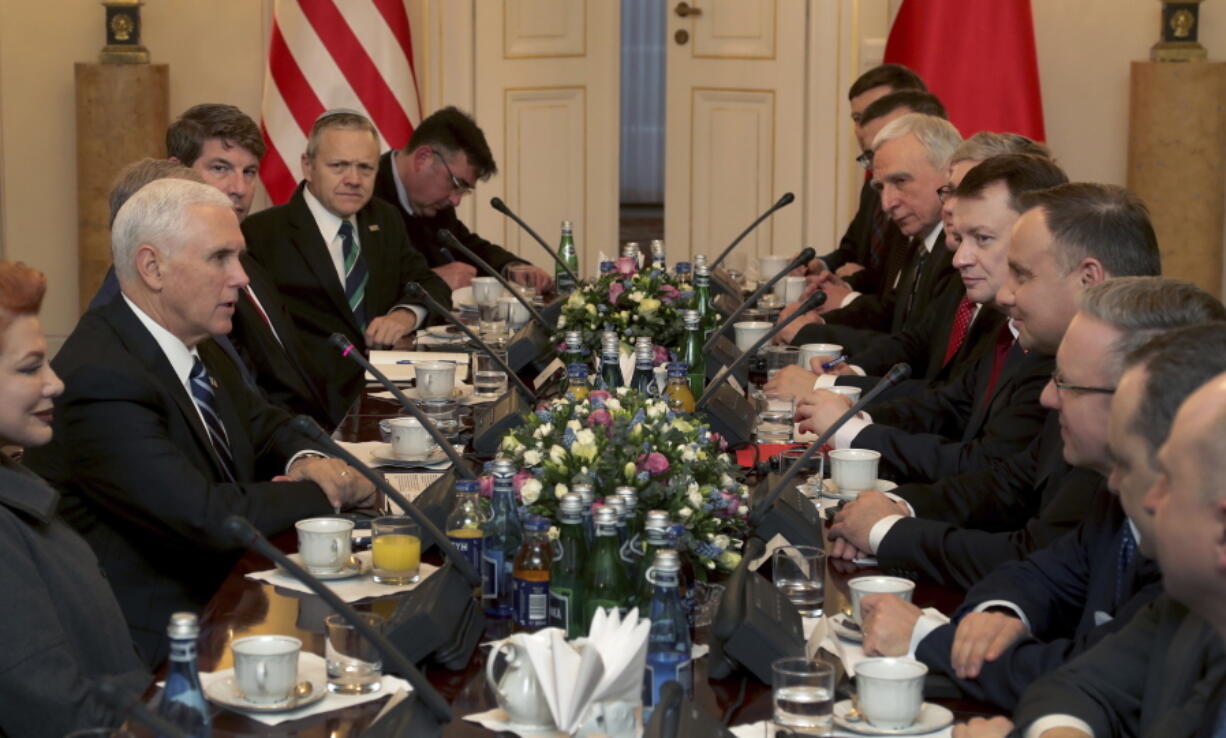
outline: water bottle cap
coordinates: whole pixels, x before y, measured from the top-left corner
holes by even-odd
[[[678,571],[680,568],[680,555],[675,549],[665,548],[656,551],[652,567],[659,571]]]
[[[515,465],[512,460],[504,458],[495,458],[491,464],[491,472],[495,477],[502,476],[514,476],[516,469]]]
[[[170,638],[180,639],[189,638],[196,638],[199,634],[199,627],[197,614],[189,612],[176,612],[171,615],[167,631]]]
[[[559,510],[564,513],[573,513],[578,514],[582,513],[584,502],[583,497],[579,494],[574,492],[570,492],[563,495],[559,503]]]
[[[659,239],[653,239],[650,243],[651,250],[653,254],[659,254],[664,253],[665,249],[665,244],[663,240]]]
[[[563,220],[561,224],[561,228],[563,232],[571,232],[573,229],[573,225],[572,221],[567,220]]]
[[[590,505],[593,500],[594,502],[595,497],[592,485],[584,483],[578,483],[573,485],[572,486],[572,493],[578,495],[585,505]]]
[[[659,510],[649,510],[645,516],[644,528],[653,528],[663,530],[667,530],[670,524],[667,511]]]
[[[618,518],[617,512],[613,507],[607,506],[603,506],[593,510],[593,519],[594,523],[609,526],[616,525]]]

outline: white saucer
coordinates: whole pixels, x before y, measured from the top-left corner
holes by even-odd
[[[859,491],[847,492],[842,490],[836,489],[832,479],[824,479],[822,485],[822,496],[835,499],[844,500],[854,500],[859,495]],[[887,480],[877,479],[875,483],[875,490],[883,493],[897,488],[897,483]]]
[[[380,465],[414,468],[429,467],[442,463],[450,463],[446,453],[440,446],[435,446],[426,455],[419,457],[404,457],[394,454],[391,444],[383,443],[375,447],[371,454],[374,461]]]
[[[848,721],[846,717],[851,708],[851,700],[843,700],[836,703],[833,708],[833,718],[836,725],[846,730],[866,735],[908,735],[929,733],[945,728],[953,722],[953,713],[945,707],[927,702],[923,703],[915,722],[907,728],[895,729],[877,728],[868,723],[866,719]]]
[[[435,339],[443,341],[464,341],[468,338],[463,332],[451,325],[447,324],[427,327],[425,333]]]
[[[371,566],[368,560],[363,559],[358,553],[355,557],[351,557],[351,561],[336,572],[324,573],[309,572],[316,578],[323,581],[344,579],[368,573]],[[287,556],[295,563],[306,568],[299,553],[292,553]],[[278,571],[288,574],[278,565]],[[352,564],[356,561],[357,565]]]
[[[462,403],[467,401],[474,394],[474,387],[470,384],[455,384],[448,398],[456,400]],[[424,399],[420,393],[420,388],[416,387],[402,388],[402,391],[408,398],[416,400]]]
[[[229,677],[211,682],[212,686],[203,687],[205,694],[210,701],[236,711],[255,713],[274,713],[298,709],[315,703],[323,699],[328,693],[326,683],[313,680],[306,680],[312,687],[311,693],[304,697],[292,697],[282,702],[266,704],[250,702],[241,694],[231,668]]]
[[[844,640],[860,644],[863,640],[863,633],[858,625],[848,616],[843,613],[839,613],[828,617],[828,619],[835,634]]]

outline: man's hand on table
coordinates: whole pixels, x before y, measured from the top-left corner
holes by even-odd
[[[843,566],[838,571],[846,572],[855,571],[859,565],[848,563],[856,560],[868,558],[871,554],[860,550],[844,539],[833,539],[829,558],[834,560],[834,564]]]
[[[778,345],[789,344],[806,324],[821,324],[825,321],[814,311],[809,311],[789,323],[772,338],[772,343]],[[785,307],[778,320],[782,321],[799,307],[799,303],[792,303]]]
[[[823,290],[827,296],[825,303],[818,309],[818,313],[826,313],[840,308],[847,296],[854,291],[845,281],[834,273],[827,271],[818,276],[815,281],[817,287]]]
[[[829,538],[834,539],[843,539],[861,551],[871,551],[869,544],[869,534],[873,526],[882,519],[890,515],[909,515],[906,506],[893,500],[881,492],[871,490],[861,492],[858,498],[847,503],[836,513],[834,521],[829,530]]]
[[[865,267],[857,263],[849,262],[835,270],[835,274],[844,278],[851,276],[865,269]]]
[[[957,676],[963,679],[972,679],[978,677],[984,661],[994,661],[1011,645],[1028,633],[1026,626],[1018,617],[1002,612],[974,612],[965,616],[958,625],[951,651],[951,661]]]
[[[862,619],[862,630],[864,634],[863,646],[866,655],[891,657],[904,656],[909,652],[913,631],[922,613],[918,607],[893,594],[874,594],[863,597],[860,602],[860,608]]]
[[[817,376],[797,366],[793,365],[785,367],[774,374],[764,386],[764,390],[768,392],[782,392],[798,397],[812,392]]]
[[[365,338],[368,346],[393,346],[402,338],[411,334],[417,325],[417,316],[412,310],[402,309],[396,309],[385,315],[374,318],[368,325],[365,332]]]
[[[431,268],[448,286],[453,291],[470,285],[477,272],[475,266],[462,262],[457,261]]]
[[[848,397],[825,390],[816,390],[797,397],[796,418],[799,422],[799,429],[802,433],[807,431],[820,435],[846,412],[853,404]]]
[[[553,277],[543,269],[534,265],[526,264],[522,264],[525,268],[521,273],[530,275],[531,284],[536,290],[538,294],[543,294],[553,290]]]
[[[275,478],[274,481],[310,481],[318,484],[336,511],[362,506],[372,500],[375,490],[371,482],[339,459],[315,457],[306,457],[298,460],[289,469],[287,475]]]
[[[953,738],[1000,738],[1008,735],[1014,729],[1011,721],[1004,717],[994,717],[992,718],[973,718],[968,722],[955,725],[952,732]],[[1049,732],[1045,732],[1044,737],[1049,736]]]

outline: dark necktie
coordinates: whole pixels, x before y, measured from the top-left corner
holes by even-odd
[[[1121,536],[1117,566],[1117,575],[1115,597],[1117,607],[1126,601],[1125,585],[1128,580],[1126,576],[1136,551],[1136,542],[1130,525],[1125,522]]]
[[[959,303],[956,310],[946,351],[943,359],[942,366],[946,366],[958,352],[968,333],[974,311],[975,304],[969,298],[964,296]]]
[[[345,273],[344,283],[346,300],[361,330],[365,331],[366,323],[364,305],[364,294],[369,275],[365,261],[362,257],[361,250],[354,237],[352,223],[346,220],[342,222],[339,232],[342,242],[343,265]]]
[[[216,400],[212,380],[199,357],[195,357],[189,376],[189,383],[193,400],[200,411],[207,431],[215,451],[220,459],[222,467],[229,481],[236,481],[235,467],[228,440],[228,436],[216,408]]]
[[[995,348],[993,364],[984,400],[986,406],[991,401],[995,385],[1015,340],[1007,321],[999,327]]]
[[[904,322],[914,309],[918,290],[921,282],[924,266],[929,254],[922,241],[916,241],[916,251],[909,277],[909,282],[905,285],[906,293],[904,298],[906,302],[902,318]]]
[[[886,253],[886,231],[891,219],[880,206],[879,197],[873,210],[870,222],[869,240],[870,268],[875,269],[880,269],[884,262]]]

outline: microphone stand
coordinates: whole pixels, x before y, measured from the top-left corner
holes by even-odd
[[[428,682],[414,664],[377,630],[362,618],[327,586],[313,576],[269,542],[249,521],[239,515],[230,515],[222,526],[243,545],[272,560],[313,591],[378,649],[382,658],[409,681],[418,697],[420,697],[440,724],[450,723],[452,717],[451,708],[444,697]]]
[[[792,202],[795,198],[793,192],[787,192],[776,201],[768,210],[763,213],[726,247],[714,261],[710,263],[709,267],[712,273],[739,243],[764,220],[778,210]]]
[[[906,378],[911,372],[911,367],[903,362],[893,366],[889,371],[869,392],[865,394],[831,425],[807,448],[802,456],[791,464],[777,484],[750,513],[749,520],[751,528],[760,524],[788,484],[812,457],[850,418],[854,416],[885,390]]]
[[[695,412],[701,410],[714,394],[716,388],[721,385],[727,376],[733,372],[753,355],[785,327],[804,313],[819,306],[824,303],[826,296],[823,291],[818,290],[805,301],[797,310],[774,326],[731,364],[723,368],[708,385],[706,389],[695,404]]]
[[[712,334],[702,349],[704,353],[709,352],[718,336],[722,335],[744,312],[779,281],[794,269],[814,258],[815,252],[814,248],[809,247],[805,249],[782,270],[762,285],[739,305],[732,313]]]
[[[507,375],[524,395],[530,405],[536,400],[535,395],[511,368],[507,362],[494,351],[470,329],[456,318],[416,282],[409,282],[406,286],[406,291],[425,301],[430,310],[461,330],[469,339],[491,357]]]
[[[509,208],[501,198],[493,197],[490,201],[490,205],[500,212],[509,217],[538,242],[541,246],[551,257],[568,274],[575,284],[579,284],[581,280],[575,273],[560,257],[555,250],[551,247],[529,226],[513,212]]]
[[[518,290],[513,287],[509,281],[490,265],[465,246],[447,229],[440,229],[437,234],[438,238],[447,242],[449,247],[459,252],[471,260],[481,269],[494,278],[525,307],[532,319],[547,329],[551,327],[530,302]]]

